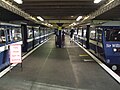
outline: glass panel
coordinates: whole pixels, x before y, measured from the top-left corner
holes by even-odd
[[[39,36],[39,29],[35,29],[34,32],[34,36],[37,37]]]
[[[98,30],[97,28],[96,39],[98,42],[102,42],[102,32],[99,28]]]
[[[83,37],[86,37],[86,29],[84,29],[83,32]]]
[[[8,42],[11,42],[12,40],[11,29],[12,28],[7,28],[7,36]]]
[[[96,33],[95,30],[91,30],[90,33],[90,39],[95,40],[96,35],[94,34]]]
[[[106,41],[120,41],[120,29],[107,29],[105,32]]]
[[[82,35],[82,29],[78,31],[78,35],[81,37]]]
[[[33,37],[32,29],[28,28],[28,39],[32,39]]]
[[[43,33],[43,28],[40,28],[40,34],[42,37]]]
[[[0,44],[7,42],[6,41],[5,35],[5,31],[4,28],[0,28]]]
[[[21,29],[22,28],[13,28],[12,33],[13,41],[21,41],[22,40]]]

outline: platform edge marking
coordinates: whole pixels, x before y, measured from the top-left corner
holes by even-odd
[[[0,78],[3,76],[15,67],[18,63],[14,64],[12,64],[12,65],[7,67],[7,68],[0,72]],[[51,39],[49,39],[47,40],[41,44],[36,47],[28,53],[22,57],[22,61],[23,60],[36,50],[38,48],[44,44],[48,41]],[[12,66],[12,67],[11,68],[11,66]]]
[[[119,83],[120,83],[120,77],[108,67],[97,58],[84,48],[76,42],[74,41],[77,45],[81,48],[93,58],[93,60],[95,60],[104,70],[108,73]]]

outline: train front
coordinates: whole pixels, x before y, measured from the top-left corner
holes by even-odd
[[[109,27],[105,29],[105,31],[104,35],[105,33],[104,37],[105,35],[104,41],[105,43],[104,44],[105,56],[106,60],[105,60],[107,64],[109,64],[113,70],[115,70],[119,67],[117,66],[120,66],[120,27],[119,26],[115,26],[113,27]]]

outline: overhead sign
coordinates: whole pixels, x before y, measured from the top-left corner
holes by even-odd
[[[58,27],[58,30],[62,30],[62,27]]]
[[[11,44],[10,47],[10,63],[22,63],[21,54],[21,44]]]

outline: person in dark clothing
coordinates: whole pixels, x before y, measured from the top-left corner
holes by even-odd
[[[75,32],[74,29],[71,29],[70,32],[70,43],[72,41],[74,32]]]
[[[58,36],[58,29],[55,29],[54,32],[55,35]]]
[[[65,43],[65,31],[63,29],[62,34],[62,44],[64,47]]]

